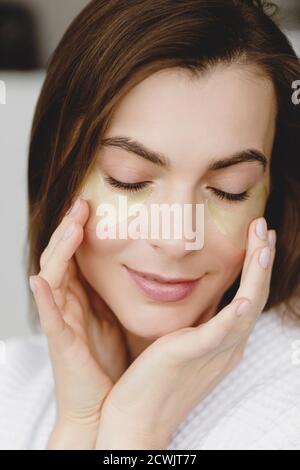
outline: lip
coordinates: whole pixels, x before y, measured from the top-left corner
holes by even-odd
[[[187,297],[196,287],[201,277],[195,279],[179,278],[167,278],[151,273],[147,273],[134,270],[124,265],[131,278],[144,294],[155,300],[165,302],[177,301]]]

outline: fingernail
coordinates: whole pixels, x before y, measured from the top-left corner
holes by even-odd
[[[71,236],[74,231],[75,225],[74,223],[71,223],[66,229],[64,233],[62,238],[63,240],[67,240]]]
[[[67,215],[74,216],[78,211],[80,204],[80,198],[77,198],[73,205],[72,205],[67,213]]]
[[[274,230],[270,230],[268,233],[268,241],[270,249],[271,249],[275,248],[276,242],[276,231]]]
[[[31,277],[30,275],[29,279],[29,283],[31,291],[34,293],[36,292],[36,287],[35,282],[32,275]]]
[[[236,312],[237,316],[241,316],[248,312],[250,304],[249,300],[245,300],[239,304],[236,310]]]
[[[267,268],[269,263],[271,251],[269,247],[270,246],[267,246],[262,249],[259,256],[259,262],[261,266],[265,269]]]
[[[261,218],[257,221],[256,226],[256,233],[258,237],[262,240],[267,240],[267,224],[265,218]]]

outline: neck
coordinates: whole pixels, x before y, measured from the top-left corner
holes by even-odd
[[[156,340],[141,337],[136,335],[131,332],[127,330],[124,330],[125,338],[126,336],[127,345],[129,353],[129,358],[130,364],[146,349]]]

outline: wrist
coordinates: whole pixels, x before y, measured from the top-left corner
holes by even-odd
[[[121,434],[115,432],[109,435],[105,430],[103,433],[100,432],[97,438],[95,446],[95,450],[160,450],[165,449],[166,445],[159,443],[154,437],[144,437],[136,433],[128,433],[127,431]]]
[[[89,422],[79,422],[64,418],[57,419],[53,429],[49,437],[47,447],[48,450],[91,450],[95,449],[96,440],[99,426],[99,420],[92,420]]]
[[[95,449],[100,450],[134,450],[161,450],[167,447],[173,434],[167,430],[165,426],[161,426],[157,419],[147,420],[147,416],[141,416],[138,423],[133,420],[130,416],[113,406],[107,401],[104,405],[101,411],[101,417],[98,430]],[[146,427],[145,423],[151,421],[151,425]]]
[[[159,435],[157,430],[152,432],[143,430],[138,426],[135,427],[133,423],[126,422],[126,420],[114,420],[111,416],[110,419],[101,417],[100,425],[99,425],[95,447],[96,450],[140,450],[159,450],[164,449],[167,447],[169,439]]]

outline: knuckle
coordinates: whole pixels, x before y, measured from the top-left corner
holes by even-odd
[[[268,246],[266,242],[264,245],[256,247],[254,251],[254,256],[257,262],[258,262],[258,258],[262,250],[265,246]]]

